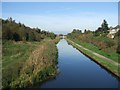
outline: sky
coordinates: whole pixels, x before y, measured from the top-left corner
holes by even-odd
[[[119,0],[0,0],[3,2],[119,2]]]
[[[84,29],[96,30],[99,26],[100,27],[103,20],[104,19],[108,22],[109,26],[116,26],[118,23],[118,3],[116,2],[2,2],[2,17],[3,19],[7,19],[8,17],[12,17],[17,22],[19,22],[24,23],[24,24],[33,28],[37,27],[43,30],[54,32],[54,33],[59,34],[61,33],[64,34],[70,33],[73,29],[79,29],[84,31]]]

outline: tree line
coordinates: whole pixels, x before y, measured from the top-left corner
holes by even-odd
[[[120,54],[120,40],[119,42],[120,34],[120,30],[115,34],[115,38],[113,39],[107,37],[108,32],[109,28],[106,20],[103,20],[103,24],[102,22],[101,27],[98,27],[98,29],[94,31],[88,30],[85,29],[83,33],[81,32],[82,30],[77,29],[73,29],[73,30],[72,32],[67,34],[67,37],[72,39],[72,40],[76,41],[76,40],[82,43],[88,43],[93,45],[97,47],[101,50],[105,52],[109,52],[110,50],[112,51]]]
[[[26,26],[23,24],[19,22],[20,23],[16,23],[15,20],[14,20],[11,18],[4,20],[2,18],[2,38],[3,40],[7,40],[22,41],[40,41],[45,38],[50,37],[48,38],[54,39],[56,36],[54,33],[39,29],[40,28],[31,28],[27,26]]]

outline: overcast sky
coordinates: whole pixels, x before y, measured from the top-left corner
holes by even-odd
[[[43,2],[15,2],[3,2],[2,5],[2,17],[5,19],[9,17],[11,17],[17,21],[15,22],[19,22],[23,23],[28,26],[33,27],[38,27],[43,30],[51,31],[55,33],[60,33],[65,34],[71,32],[74,28],[83,30],[86,29],[94,30],[98,28],[101,24],[104,18],[105,19],[106,19],[110,27],[111,26],[116,26],[118,23],[118,3],[116,2],[77,2]]]

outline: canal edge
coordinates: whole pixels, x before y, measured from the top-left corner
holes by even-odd
[[[73,45],[73,41],[72,41],[68,39],[66,39],[68,43],[69,43],[78,50],[86,56],[91,59],[93,60],[91,61],[93,61],[102,67],[113,75],[118,79],[120,80],[120,76],[119,73],[117,74],[113,71],[108,68],[103,64],[98,61],[94,58],[89,55],[90,54],[85,53],[85,52],[74,45]],[[76,45],[77,43],[74,42]],[[96,57],[97,57],[97,56],[96,55]]]

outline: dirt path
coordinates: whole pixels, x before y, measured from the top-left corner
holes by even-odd
[[[104,55],[101,55],[90,50],[86,48],[85,48],[82,46],[68,39],[68,40],[76,45],[81,48],[87,51],[88,51],[93,54],[100,58],[105,60],[115,65],[120,67],[120,64],[114,61],[113,60],[103,56]]]

